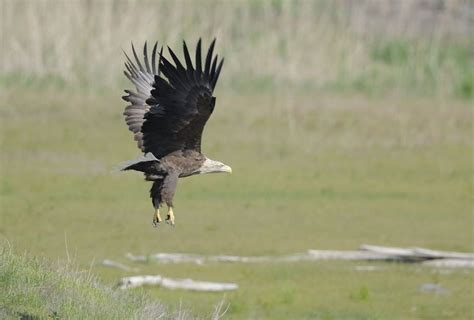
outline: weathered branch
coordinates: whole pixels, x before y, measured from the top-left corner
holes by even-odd
[[[403,248],[391,247],[368,245],[362,245],[360,249],[366,251],[393,256],[397,256],[401,258],[407,257],[411,257],[423,260],[430,259],[474,259],[474,253],[464,253],[456,252],[440,251],[423,248],[416,247],[408,248]]]
[[[190,279],[176,279],[166,278],[159,275],[144,275],[142,276],[135,276],[122,278],[119,282],[119,288],[124,289],[133,288],[145,285],[155,285],[170,289],[180,289],[196,291],[201,291],[214,292],[236,290],[238,287],[238,285],[234,283],[222,283],[201,281],[197,281]]]
[[[106,267],[117,268],[125,271],[129,271],[134,272],[138,271],[138,269],[129,267],[121,263],[106,259],[102,261],[102,265]]]
[[[316,250],[309,250],[305,253],[298,253],[289,255],[275,256],[242,256],[220,255],[205,256],[203,255],[183,253],[159,253],[146,256],[135,256],[127,253],[127,257],[133,261],[145,261],[152,260],[161,263],[194,263],[198,264],[211,263],[247,263],[280,262],[316,261],[325,260],[344,260],[367,261],[387,261],[410,262],[422,262],[428,260],[436,260],[445,259],[466,261],[463,263],[458,263],[450,262],[442,265],[448,267],[461,266],[469,268],[474,267],[474,254],[468,253],[438,251],[422,248],[407,248],[389,247],[369,245],[363,245],[358,251]],[[432,266],[441,265],[433,262]]]
[[[392,256],[381,253],[362,251],[348,251],[326,250],[308,250],[308,254],[315,260],[376,260],[397,260],[397,258]]]
[[[442,268],[474,268],[474,260],[458,259],[436,259],[434,260],[428,260],[423,262],[422,264],[426,266]]]

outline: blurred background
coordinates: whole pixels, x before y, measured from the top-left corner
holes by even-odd
[[[357,272],[355,262],[170,265],[149,262],[138,265],[139,273],[101,267],[103,258],[128,263],[125,253],[145,255],[161,252],[243,255],[282,255],[314,249],[354,250],[365,243],[393,246],[416,246],[455,251],[473,251],[473,150],[474,44],[474,2],[469,0],[341,0],[287,1],[283,0],[209,1],[108,1],[1,0],[0,120],[1,124],[1,195],[0,237],[16,253],[54,261],[67,261],[88,272],[107,285],[114,285],[122,275],[159,274],[170,277],[239,283],[239,290],[229,293],[200,293],[153,288],[136,290],[164,303],[171,310],[183,310],[205,319],[222,298],[230,305],[225,317],[232,319],[470,319],[473,315],[473,271],[440,272],[411,265],[381,264],[382,272]],[[217,37],[216,52],[226,60],[215,93],[218,103],[203,135],[203,153],[232,166],[234,174],[181,179],[175,200],[177,227],[152,228],[148,185],[139,173],[112,173],[113,167],[139,154],[123,120],[123,89],[133,88],[123,75],[124,51],[130,53],[132,41],[140,50],[144,42],[167,45],[180,53],[183,38],[192,48],[201,36],[205,47]],[[44,316],[45,308],[13,294],[1,300],[6,307]],[[437,283],[445,289],[443,296],[417,290],[424,283]]]

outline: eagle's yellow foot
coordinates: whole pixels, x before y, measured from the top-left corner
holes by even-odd
[[[175,220],[172,207],[169,207],[169,209],[167,217],[166,222],[171,225],[174,226],[175,222]]]
[[[160,215],[159,209],[158,207],[155,211],[153,218],[153,226],[156,227],[162,222],[162,219]]]

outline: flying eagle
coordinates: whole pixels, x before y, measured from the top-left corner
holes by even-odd
[[[168,50],[174,64],[163,56],[163,48],[161,48],[157,65],[157,42],[153,47],[150,64],[146,41],[143,50],[143,65],[138,56],[132,43],[132,48],[135,64],[125,52],[126,59],[124,75],[135,85],[136,91],[126,90],[127,95],[121,97],[129,103],[124,112],[125,120],[143,154],[137,159],[127,162],[119,170],[136,170],[144,173],[145,180],[154,182],[149,193],[154,207],[153,224],[156,228],[162,220],[159,210],[163,202],[168,206],[167,223],[174,225],[173,200],[179,178],[200,174],[223,172],[233,172],[230,167],[220,162],[209,159],[201,153],[201,140],[204,127],[214,109],[216,100],[213,94],[224,60],[218,61],[218,55],[213,56],[215,38],[209,48],[203,65],[201,54],[201,40],[197,42],[194,66],[185,42],[183,40],[184,65],[168,46]]]

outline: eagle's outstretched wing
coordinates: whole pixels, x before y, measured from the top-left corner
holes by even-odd
[[[172,50],[167,48],[175,65],[161,55],[159,68],[162,74],[155,75],[150,98],[146,100],[146,104],[151,106],[148,112],[144,113],[144,122],[140,123],[143,136],[143,151],[153,153],[158,159],[176,150],[192,149],[200,152],[203,129],[214,108],[215,100],[212,94],[220,73],[223,63],[223,58],[218,64],[218,56],[213,57],[213,52],[215,40],[210,44],[203,67],[201,56],[201,39],[197,44],[195,56],[195,66],[193,66],[190,55],[185,42],[183,42],[183,47],[185,62],[185,67],[180,61]]]
[[[125,64],[126,69],[124,72],[125,76],[135,85],[137,91],[125,90],[128,95],[121,97],[126,101],[130,103],[126,108],[124,112],[125,120],[130,131],[134,132],[134,138],[137,142],[138,147],[143,151],[145,151],[143,145],[143,134],[141,130],[144,120],[145,114],[149,111],[150,107],[145,101],[151,97],[151,91],[153,87],[154,77],[160,75],[159,61],[156,61],[158,43],[155,43],[152,51],[151,60],[151,66],[148,56],[147,44],[145,42],[143,54],[144,56],[144,66],[142,65],[132,43],[132,49],[136,64],[125,54],[128,60]],[[162,47],[159,54],[161,57],[162,51]]]

